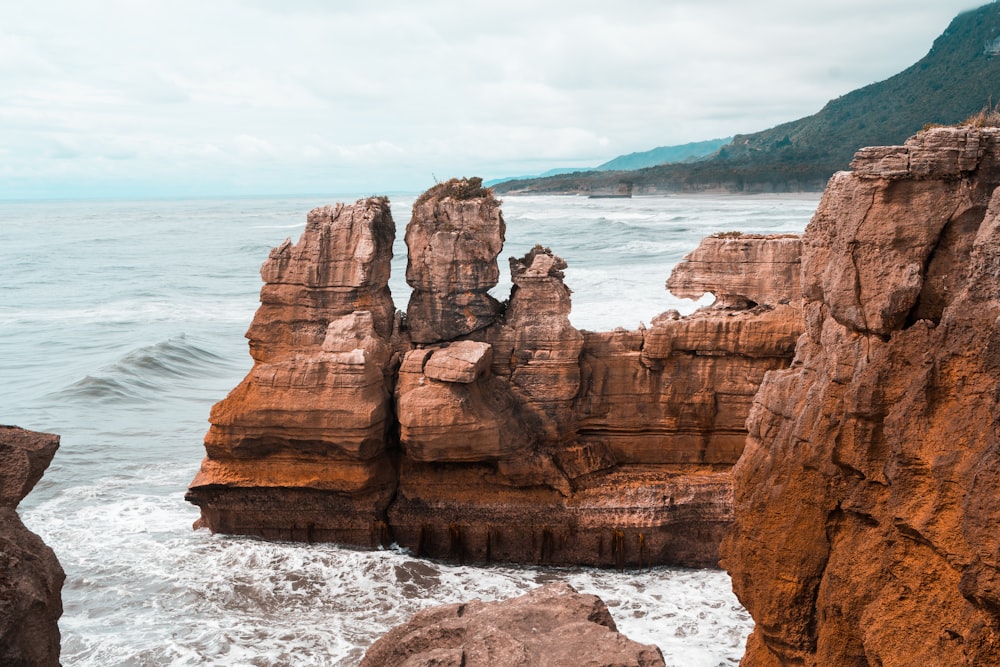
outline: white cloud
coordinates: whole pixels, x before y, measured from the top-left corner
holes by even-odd
[[[445,0],[326,3],[320,0],[154,0],[87,3],[43,0],[0,6],[0,149],[5,161],[0,197],[70,192],[73,178],[106,195],[116,190],[181,193],[186,188],[271,192],[308,190],[335,181],[343,188],[365,190],[423,187],[432,171],[441,177],[459,173],[494,176],[568,164],[596,164],[624,152],[757,130],[815,112],[829,99],[897,72],[923,56],[954,15],[977,4],[963,0],[847,0],[738,2],[730,0],[528,2],[517,0],[502,5]]]

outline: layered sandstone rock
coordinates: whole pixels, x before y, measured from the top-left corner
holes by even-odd
[[[998,421],[1000,382],[1000,129],[941,128],[921,133],[901,147],[864,149],[854,159],[854,172],[835,174],[803,239],[802,273],[806,327],[791,368],[768,374],[754,402],[746,449],[736,468],[735,525],[724,546],[724,564],[733,577],[733,588],[757,624],[749,641],[743,665],[1000,665],[1000,500]]]
[[[478,600],[435,607],[419,612],[408,622],[391,630],[370,647],[361,663],[362,667],[415,667],[422,666],[485,667],[499,665],[518,667],[545,665],[552,667],[578,667],[582,665],[613,665],[623,667],[657,667],[665,664],[661,652],[656,646],[637,643],[620,634],[605,604],[597,596],[580,594],[567,584],[557,583],[541,587],[514,599],[485,603]]]
[[[0,610],[0,665],[59,665],[60,639],[58,620],[62,613],[61,590],[65,575],[53,551],[23,525],[15,509],[40,479],[51,461],[59,445],[59,435],[34,432],[10,426],[0,426]]]
[[[801,241],[797,235],[757,235],[734,232],[714,235],[703,240],[697,249],[685,257],[685,261],[677,266],[667,282],[667,287],[676,297],[698,299],[708,292],[715,294],[717,306],[743,308],[758,304],[786,303],[799,300],[801,293],[799,281]]]
[[[578,331],[569,321],[570,292],[563,280],[566,262],[541,246],[510,262],[514,288],[505,310],[485,291],[496,282],[504,224],[498,202],[472,178],[439,184],[416,200],[406,236],[410,251],[407,277],[414,290],[406,318],[388,335],[384,308],[367,311],[385,292],[389,212],[378,199],[310,214],[332,230],[311,223],[299,244],[279,247],[263,270],[267,298],[248,334],[257,364],[239,388],[213,409],[205,461],[188,497],[202,508],[202,523],[215,530],[297,539],[322,539],[369,545],[391,540],[421,555],[463,561],[517,561],[626,567],[667,563],[714,567],[721,538],[731,520],[731,467],[742,450],[747,412],[765,371],[786,367],[802,327],[791,266],[797,261],[798,240],[784,237],[746,237],[707,241],[671,281],[679,291],[722,285],[720,303],[687,319],[666,313],[649,329],[596,333]],[[335,274],[352,278],[341,289],[315,288],[306,276]],[[332,311],[300,305],[319,302],[309,290],[320,290]],[[767,263],[782,267],[770,285],[761,277]],[[337,272],[308,268],[320,258]],[[271,296],[284,293],[291,299],[286,306]]]
[[[406,229],[406,243],[409,251],[406,275],[407,283],[414,288],[407,311],[410,340],[416,343],[432,343],[451,340],[486,327],[495,321],[503,307],[487,292],[500,280],[496,260],[502,248],[505,230],[500,204],[489,190],[480,188],[481,179],[453,180],[435,186],[415,202],[411,220]]]
[[[213,530],[285,539],[342,541],[373,546],[382,542],[384,513],[395,490],[396,476],[389,453],[394,431],[391,400],[391,338],[394,310],[387,284],[395,230],[387,199],[374,197],[349,206],[323,207],[310,212],[302,238],[294,246],[288,241],[274,250],[260,272],[266,283],[261,292],[261,305],[247,334],[256,364],[241,384],[213,408],[205,443],[207,456],[186,497],[202,508],[201,522]]]

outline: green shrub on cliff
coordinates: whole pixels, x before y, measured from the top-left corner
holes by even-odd
[[[471,177],[469,178],[454,178],[437,184],[426,191],[416,200],[414,205],[419,205],[431,199],[443,199],[449,197],[456,200],[467,200],[481,198],[489,200],[494,200],[492,189],[483,187],[481,177]]]

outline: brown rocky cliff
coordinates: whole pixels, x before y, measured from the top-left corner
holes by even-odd
[[[60,640],[58,620],[62,613],[61,591],[65,575],[54,553],[40,538],[25,527],[16,511],[16,507],[41,478],[59,446],[59,436],[29,431],[11,426],[0,426],[0,611],[0,665],[46,666],[59,664]]]
[[[803,325],[799,308],[785,297],[798,287],[783,285],[800,252],[795,238],[735,237],[698,251],[701,258],[717,257],[675,281],[681,290],[725,283],[723,294],[745,293],[687,319],[665,314],[648,329],[602,333],[580,332],[569,322],[570,292],[562,280],[566,262],[542,246],[511,262],[513,290],[506,310],[486,292],[497,280],[504,229],[498,202],[473,179],[441,183],[416,200],[406,236],[410,254],[407,277],[414,290],[406,317],[391,318],[385,305],[391,217],[384,199],[315,210],[301,241],[275,249],[263,270],[262,305],[248,334],[256,363],[246,380],[212,411],[204,463],[187,496],[203,510],[200,524],[219,531],[287,539],[336,541],[367,546],[395,542],[421,555],[463,561],[503,561],[614,566],[662,564],[716,566],[719,543],[731,520],[731,467],[741,453],[750,401],[766,371],[787,367]],[[780,270],[769,293],[759,288],[769,260]],[[753,285],[738,278],[752,260]]]
[[[802,274],[806,327],[791,368],[768,374],[754,402],[746,448],[735,470],[735,523],[723,547],[723,563],[732,576],[734,589],[756,622],[742,665],[1000,665],[1000,532],[1000,473],[997,423],[1000,365],[1000,130],[948,127],[921,133],[902,146],[860,150],[851,171],[834,176],[803,238]]]

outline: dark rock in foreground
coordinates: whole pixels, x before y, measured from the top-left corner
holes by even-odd
[[[434,607],[417,613],[410,621],[393,629],[369,647],[360,667],[495,667],[530,667],[540,665],[551,667],[656,667],[665,665],[659,647],[637,643],[620,634],[605,604],[597,596],[580,594],[567,584],[557,583],[538,588],[518,598],[490,603],[478,601]]]
[[[59,436],[29,431],[11,426],[0,426],[0,664],[7,666],[41,667],[59,664],[60,642],[58,620],[62,613],[61,590],[65,575],[54,553],[40,538],[25,527],[16,511],[17,506],[36,484],[51,461],[59,445]]]

